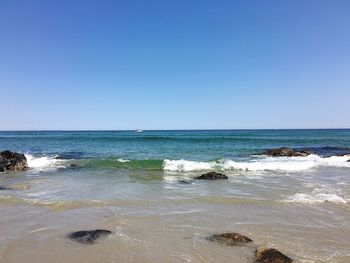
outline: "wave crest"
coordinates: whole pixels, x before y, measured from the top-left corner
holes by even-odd
[[[96,168],[149,169],[184,172],[207,170],[232,170],[255,171],[303,171],[321,166],[344,167],[350,167],[349,155],[341,156],[333,156],[324,158],[317,155],[312,155],[305,157],[278,157],[256,156],[251,159],[242,160],[222,159],[215,161],[197,161],[181,159],[175,160],[166,159],[164,160],[154,160],[150,159],[142,160],[131,160],[119,158],[117,159],[84,159],[74,160],[74,163],[78,163],[82,167]],[[34,156],[26,153],[27,162],[30,168],[38,169],[42,170],[67,167],[73,160],[68,160],[58,159],[57,156]]]
[[[237,170],[260,171],[268,170],[273,171],[299,171],[306,170],[320,166],[350,167],[350,163],[348,162],[349,156],[334,156],[323,158],[317,155],[311,155],[307,157],[258,157],[257,159],[246,161],[236,161],[227,159],[223,159],[216,161],[209,162],[182,160],[164,160],[163,165],[163,169],[167,171],[180,171],[184,172],[188,171],[211,170],[209,169],[224,170]]]

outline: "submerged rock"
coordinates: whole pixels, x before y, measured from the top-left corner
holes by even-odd
[[[241,246],[254,241],[245,236],[238,233],[224,233],[222,234],[213,235],[207,238],[207,240],[214,242],[216,242],[230,246]]]
[[[68,235],[69,238],[77,242],[87,244],[91,244],[95,243],[98,239],[103,238],[109,236],[112,232],[108,230],[102,230],[98,229],[96,230],[85,230],[81,231],[73,232],[69,234]]]
[[[259,247],[255,252],[256,259],[256,263],[292,263],[293,261],[292,259],[283,254],[279,251],[273,248]]]
[[[5,186],[0,186],[0,190],[12,190],[12,189]]]
[[[229,178],[225,175],[220,173],[214,172],[210,172],[208,173],[207,173],[197,177],[195,177],[195,179],[208,180],[224,180]]]
[[[0,152],[0,172],[9,171],[22,171],[28,169],[27,160],[24,154],[13,152],[6,150],[7,151]]]
[[[304,157],[309,155],[313,153],[311,151],[301,150],[297,150],[286,147],[280,147],[282,148],[271,149],[264,152],[262,154],[269,156],[278,157]]]
[[[193,182],[189,180],[179,180],[178,182],[181,184],[190,184]]]

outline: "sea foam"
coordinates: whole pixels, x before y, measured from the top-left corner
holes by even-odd
[[[342,204],[347,204],[347,200],[338,193],[338,191],[326,189],[327,188],[317,188],[313,190],[312,189],[311,193],[296,193],[296,194],[289,197],[285,200],[285,202],[294,203],[311,204],[327,202]]]
[[[43,156],[37,157],[29,154],[25,154],[26,160],[27,158],[28,167],[31,168],[42,170],[47,169],[52,169],[56,168],[65,167],[64,162],[63,160],[56,159],[56,156]]]
[[[346,161],[350,158],[350,155],[342,156],[334,156],[323,158],[317,155],[311,155],[306,157],[269,157],[263,156],[247,161],[238,161],[227,159],[223,159],[216,161],[206,162],[200,161],[178,160],[164,160],[163,165],[164,170],[171,171],[191,171],[215,169],[220,170],[236,170],[259,171],[267,170],[276,171],[302,171],[321,166],[350,167],[350,163]]]
[[[215,167],[219,168],[219,164],[215,162],[202,162],[183,160],[169,160],[165,159],[163,164],[164,168],[164,170],[173,171],[188,171],[205,170],[214,169]]]

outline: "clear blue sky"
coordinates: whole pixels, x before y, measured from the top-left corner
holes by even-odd
[[[335,128],[350,127],[350,1],[325,0],[259,1],[151,0],[75,1],[62,0],[56,1],[0,0],[0,89],[1,113],[0,130],[28,129],[167,129],[244,128]]]

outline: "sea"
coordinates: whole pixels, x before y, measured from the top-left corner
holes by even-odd
[[[0,173],[0,234],[0,262],[216,262],[255,262],[255,249],[261,246],[277,249],[297,262],[350,262],[350,160],[350,129],[312,129],[308,130],[218,130],[116,131],[0,131],[0,151],[9,150],[24,153],[30,169],[22,172],[6,172]],[[93,244],[80,244],[66,237],[71,231],[105,229],[112,231],[111,235]],[[229,246],[208,240],[209,235],[234,232],[250,237],[255,242],[248,246]],[[260,154],[267,150],[280,147],[289,147],[294,149],[313,151],[311,155],[304,157],[271,157]],[[195,177],[211,171],[222,173],[228,176],[228,180],[196,180]]]

